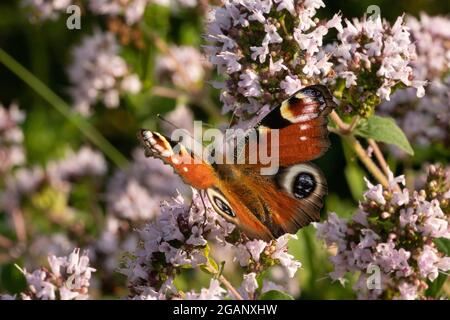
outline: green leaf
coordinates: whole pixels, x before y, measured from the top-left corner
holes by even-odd
[[[344,170],[345,176],[347,180],[349,188],[353,197],[356,201],[360,200],[364,191],[366,187],[364,180],[364,171],[357,165],[353,163],[348,163]]]
[[[438,298],[440,292],[448,277],[446,274],[440,273],[439,274],[439,275],[433,282],[429,281],[427,281],[429,286],[426,292],[426,296],[431,297]]]
[[[334,193],[330,193],[326,198],[326,210],[323,211],[326,212],[335,212],[337,213],[339,217],[344,217],[349,218],[353,215],[357,208],[354,203],[351,199],[343,198],[339,197],[338,195]]]
[[[258,287],[261,288],[263,287],[263,283],[265,278],[267,275],[269,271],[269,269],[267,269],[258,274],[257,275],[256,279],[258,284]]]
[[[221,261],[219,265],[219,269],[218,272],[217,277],[220,277],[222,274],[224,270],[225,266],[225,261]]]
[[[261,295],[259,299],[262,300],[294,300],[294,298],[288,294],[282,292],[277,290],[270,290]]]
[[[395,145],[410,155],[414,155],[414,152],[404,133],[397,125],[393,119],[388,117],[373,116],[366,120],[361,120],[358,125],[355,129],[355,135],[357,135],[366,138],[371,138],[377,141]]]
[[[437,238],[439,239],[435,239],[434,241],[439,251],[444,253],[446,256],[450,255],[450,239],[442,238]]]
[[[209,261],[210,266],[212,266],[217,273],[219,271],[219,267],[218,265],[213,258],[209,256],[208,259],[208,263]]]
[[[206,265],[201,265],[199,266],[200,270],[209,275],[215,275],[215,273],[210,270]]]

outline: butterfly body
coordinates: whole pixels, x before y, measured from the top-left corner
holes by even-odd
[[[234,223],[250,237],[268,240],[278,237],[287,232],[294,233],[300,228],[307,225],[311,222],[319,220],[324,196],[327,190],[325,179],[319,168],[308,162],[324,154],[329,146],[327,124],[327,116],[334,106],[331,95],[324,86],[316,85],[302,89],[269,113],[255,127],[257,144],[251,144],[249,139],[245,140],[244,158],[248,160],[251,154],[258,152],[255,148],[271,148],[271,139],[266,140],[259,138],[263,133],[270,135],[277,133],[279,135],[277,160],[280,166],[276,173],[264,175],[261,170],[265,165],[259,160],[255,163],[209,163],[200,159],[194,154],[182,146],[174,148],[176,144],[158,133],[142,129],[139,136],[148,156],[158,157],[173,167],[186,183],[195,188],[205,191],[213,208],[227,220]]]

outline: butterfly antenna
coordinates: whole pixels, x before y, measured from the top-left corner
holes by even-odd
[[[194,141],[195,139],[191,133],[187,129],[181,128],[172,122],[163,117],[161,114],[157,114],[157,117],[164,122],[168,123],[170,125],[176,129],[180,129],[185,131]]]
[[[202,191],[205,192],[204,190],[199,190],[199,194],[203,205],[204,207],[204,216],[203,227],[206,226],[207,220],[207,207],[204,200],[204,196],[202,192]]]
[[[163,117],[161,114],[157,114],[157,117],[161,120],[167,123],[173,127],[177,129],[180,129],[180,127],[176,125],[172,122]]]
[[[228,125],[227,129],[230,129],[232,124],[235,117],[236,111],[236,109],[234,109]]]

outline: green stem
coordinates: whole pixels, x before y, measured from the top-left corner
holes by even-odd
[[[47,86],[2,49],[0,47],[0,62],[29,86],[76,127],[116,165],[119,167],[123,167],[127,165],[128,161],[99,131],[80,116],[72,112],[70,106],[56,94]]]
[[[387,189],[389,185],[387,178],[383,173],[376,165],[368,155],[357,139],[352,135],[344,135],[343,138],[350,146],[367,169],[373,176],[376,180],[382,184]]]
[[[366,152],[354,135],[352,133],[360,117],[355,117],[350,125],[344,122],[335,111],[331,112],[330,117],[336,125],[338,129],[330,128],[330,131],[339,134],[344,140],[349,145],[366,168],[373,176],[376,179],[387,189],[389,184],[386,177],[383,173],[378,167],[366,153]]]
[[[309,284],[311,290],[315,287],[318,276],[317,277],[318,272],[317,268],[315,266],[316,262],[318,261],[316,253],[316,248],[315,248],[313,239],[311,237],[310,233],[310,229],[306,230],[304,230],[303,235],[304,240],[308,251],[308,255],[307,256],[311,274],[310,273]]]

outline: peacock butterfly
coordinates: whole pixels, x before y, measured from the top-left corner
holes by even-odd
[[[137,134],[148,156],[159,158],[173,167],[174,171],[180,175],[184,182],[205,193],[216,212],[227,220],[236,224],[248,237],[269,240],[287,233],[295,233],[301,228],[320,219],[320,211],[323,206],[323,198],[327,191],[327,185],[324,175],[318,167],[308,162],[321,156],[329,147],[327,124],[327,116],[335,106],[333,99],[328,89],[321,85],[313,85],[301,89],[265,116],[252,129],[259,134],[278,130],[279,144],[278,160],[280,167],[276,174],[264,175],[260,174],[261,163],[222,164],[205,161],[183,146],[156,132],[143,129]],[[247,138],[244,143],[250,156],[253,151]]]

